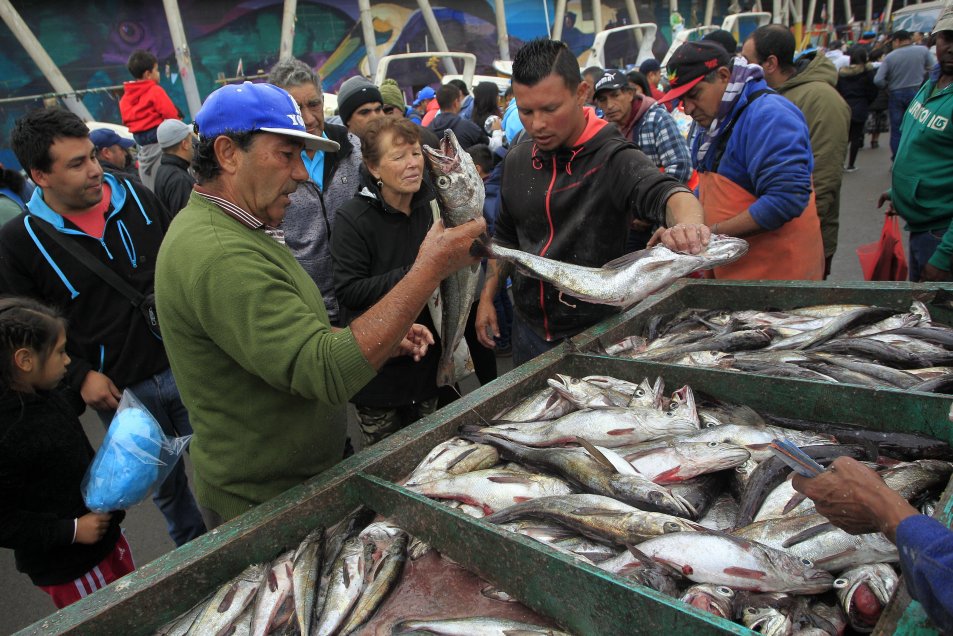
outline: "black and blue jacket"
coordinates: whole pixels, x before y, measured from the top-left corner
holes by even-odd
[[[67,350],[72,360],[67,373],[68,383],[78,391],[89,370],[103,372],[120,388],[136,383],[167,368],[169,364],[161,341],[151,333],[139,309],[38,228],[38,223],[45,222],[111,268],[133,287],[143,293],[152,293],[156,256],[170,222],[169,213],[150,190],[105,173],[104,180],[111,187],[111,198],[102,239],[87,235],[65,217],[53,211],[44,201],[42,188],[37,188],[27,205],[29,210],[0,227],[0,293],[34,297],[61,310],[69,321]]]

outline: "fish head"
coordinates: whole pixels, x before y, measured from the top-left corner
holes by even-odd
[[[667,411],[678,419],[684,419],[695,423],[696,428],[700,428],[701,425],[693,392],[690,386],[686,385],[673,393],[672,399]]]
[[[898,586],[899,579],[893,568],[886,564],[874,564],[861,566],[845,571],[832,583],[838,598],[852,625],[863,627],[868,627],[875,624]]]
[[[703,446],[705,452],[700,452],[700,457],[706,460],[711,466],[713,470],[720,470],[737,467],[743,464],[750,459],[751,455],[750,451],[743,446],[721,441],[711,441],[701,443],[697,450],[701,451]],[[693,449],[697,448],[695,444],[690,445]]]
[[[720,235],[713,235],[711,238],[707,247],[700,255],[706,259],[708,268],[723,265],[733,262],[746,254],[749,248],[748,241],[735,237]]]
[[[779,610],[769,607],[746,607],[742,614],[742,622],[748,628],[761,634],[773,636],[785,636],[791,633],[793,627],[789,618]]]
[[[697,584],[690,587],[682,596],[680,600],[701,610],[722,618],[731,619],[731,604],[735,594],[734,590],[724,585]]]
[[[444,223],[449,227],[457,226],[467,221],[482,217],[485,192],[483,181],[478,173],[471,157],[460,145],[452,130],[446,130],[437,149],[424,145],[423,150],[427,166],[441,210]]]

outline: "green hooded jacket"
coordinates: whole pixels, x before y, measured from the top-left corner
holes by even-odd
[[[839,222],[840,191],[847,148],[851,113],[849,107],[836,89],[838,74],[835,65],[826,57],[818,56],[803,70],[790,78],[776,90],[795,104],[801,111],[807,121],[814,160],[813,180],[817,210],[820,221],[826,258],[832,256],[836,251]]]

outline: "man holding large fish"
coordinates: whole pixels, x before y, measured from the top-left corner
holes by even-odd
[[[518,51],[513,64],[513,87],[521,120],[531,140],[512,147],[504,164],[495,244],[571,264],[598,267],[623,255],[629,226],[634,216],[666,227],[652,239],[678,251],[698,254],[708,242],[710,233],[701,206],[689,190],[667,175],[661,173],[645,155],[630,145],[617,130],[584,106],[589,85],[582,81],[576,60],[562,42],[540,39],[530,42]],[[513,277],[515,308],[513,342],[514,364],[523,363],[618,311],[615,307],[583,301],[562,293],[557,286],[516,273]],[[483,345],[493,348],[498,329],[492,299],[511,273],[511,267],[500,259],[490,261],[477,315],[477,333]]]
[[[486,230],[482,219],[447,229],[438,220],[426,234],[405,276],[345,329],[332,328],[318,288],[286,247],[279,226],[298,184],[309,177],[301,158],[302,149],[337,151],[339,144],[308,133],[294,98],[275,85],[247,83],[222,87],[209,96],[195,117],[200,139],[194,164],[198,184],[189,202],[171,226],[158,256],[155,289],[165,348],[195,431],[191,444],[196,496],[209,529],[234,517],[340,462],[344,450],[345,430],[333,420],[332,413],[371,380],[388,359],[399,354],[421,359],[434,340],[430,330],[414,322],[440,281],[462,267],[476,265],[468,250],[474,239]]]

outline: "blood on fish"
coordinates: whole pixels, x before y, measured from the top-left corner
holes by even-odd
[[[758,580],[763,580],[766,576],[765,572],[734,566],[722,570],[725,574]]]
[[[681,466],[677,466],[677,467],[667,470],[654,477],[652,481],[658,484],[664,484],[683,481],[683,479],[678,477]]]
[[[608,435],[623,435],[631,433],[635,429],[631,428],[625,429],[614,429],[607,432]]]

